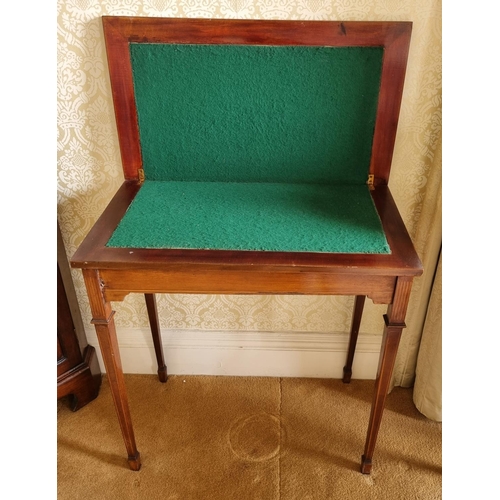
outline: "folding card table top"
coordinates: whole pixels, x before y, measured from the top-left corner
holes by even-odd
[[[411,32],[410,22],[315,22],[102,17],[124,176],[124,182],[71,260],[72,267],[82,268],[95,326],[132,470],[138,470],[141,464],[130,416],[110,301],[120,301],[129,293],[144,293],[154,341],[160,381],[167,381],[154,293],[267,294],[332,294],[357,296],[343,381],[349,382],[356,341],[365,297],[389,305],[361,471],[369,472],[414,276],[422,274],[422,267],[388,187]]]

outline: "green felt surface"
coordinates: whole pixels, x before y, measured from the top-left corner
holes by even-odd
[[[201,249],[355,253],[391,253],[367,186],[363,185],[334,185],[279,183],[230,183],[150,181],[146,180],[107,245],[113,247]]]
[[[349,183],[364,184],[367,180],[378,99],[383,51],[382,47],[325,47],[157,44],[131,43],[130,48],[144,172],[147,179],[179,181]]]

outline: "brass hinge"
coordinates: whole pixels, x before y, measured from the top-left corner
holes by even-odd
[[[374,188],[374,176],[373,174],[369,174],[368,176],[367,185],[368,185],[370,190],[373,190]]]
[[[139,168],[138,171],[138,179],[140,184],[142,184],[144,182],[145,178],[144,170],[141,168]]]

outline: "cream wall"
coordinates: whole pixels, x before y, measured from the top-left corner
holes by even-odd
[[[417,356],[440,243],[440,194],[441,178],[440,155],[441,133],[441,2],[437,0],[338,0],[145,0],[59,0],[58,5],[58,216],[68,255],[72,255],[121,183],[122,173],[111,98],[100,16],[109,15],[325,20],[410,20],[414,23],[407,75],[392,170],[390,186],[426,270],[424,276],[416,280],[393,383],[406,386],[413,384]],[[283,354],[294,350],[295,361],[285,374],[335,375],[340,372],[344,356],[325,358],[325,368],[335,358],[333,371],[301,371],[301,366],[316,363],[314,356],[305,361],[313,353],[343,352],[349,328],[353,298],[343,297],[160,295],[158,299],[161,327],[167,337],[166,344],[187,354],[199,342],[206,349],[194,358],[201,362],[216,349],[257,351],[261,354],[249,360],[256,374],[260,374],[259,363],[265,366],[263,350],[270,359],[285,364],[291,360]],[[143,296],[129,295],[124,302],[114,304],[120,342],[125,351],[124,358],[134,359],[134,350],[147,358],[145,371],[153,370],[150,341],[147,337],[147,317]],[[373,353],[368,372],[358,372],[363,377],[375,377],[377,351],[383,326],[382,315],[387,307],[373,304],[368,300],[361,328],[361,349]],[[85,326],[90,324],[91,315],[80,271],[72,271]],[[97,346],[93,330],[88,328],[89,340]],[[286,333],[292,334],[294,342],[287,340]],[[137,371],[131,360],[130,371]]]

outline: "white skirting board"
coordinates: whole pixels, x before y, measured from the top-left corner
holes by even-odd
[[[348,341],[348,333],[277,332],[233,331],[164,330],[161,335],[168,374],[189,375],[271,376],[276,377],[342,378],[347,353]],[[124,373],[149,374],[156,374],[157,368],[152,338],[149,329],[135,328],[117,328],[117,333],[123,369]],[[352,379],[375,379],[378,365],[381,341],[381,335],[359,334],[352,372]],[[86,333],[89,344],[95,347],[102,372],[106,371],[101,355],[95,330],[88,329]]]

